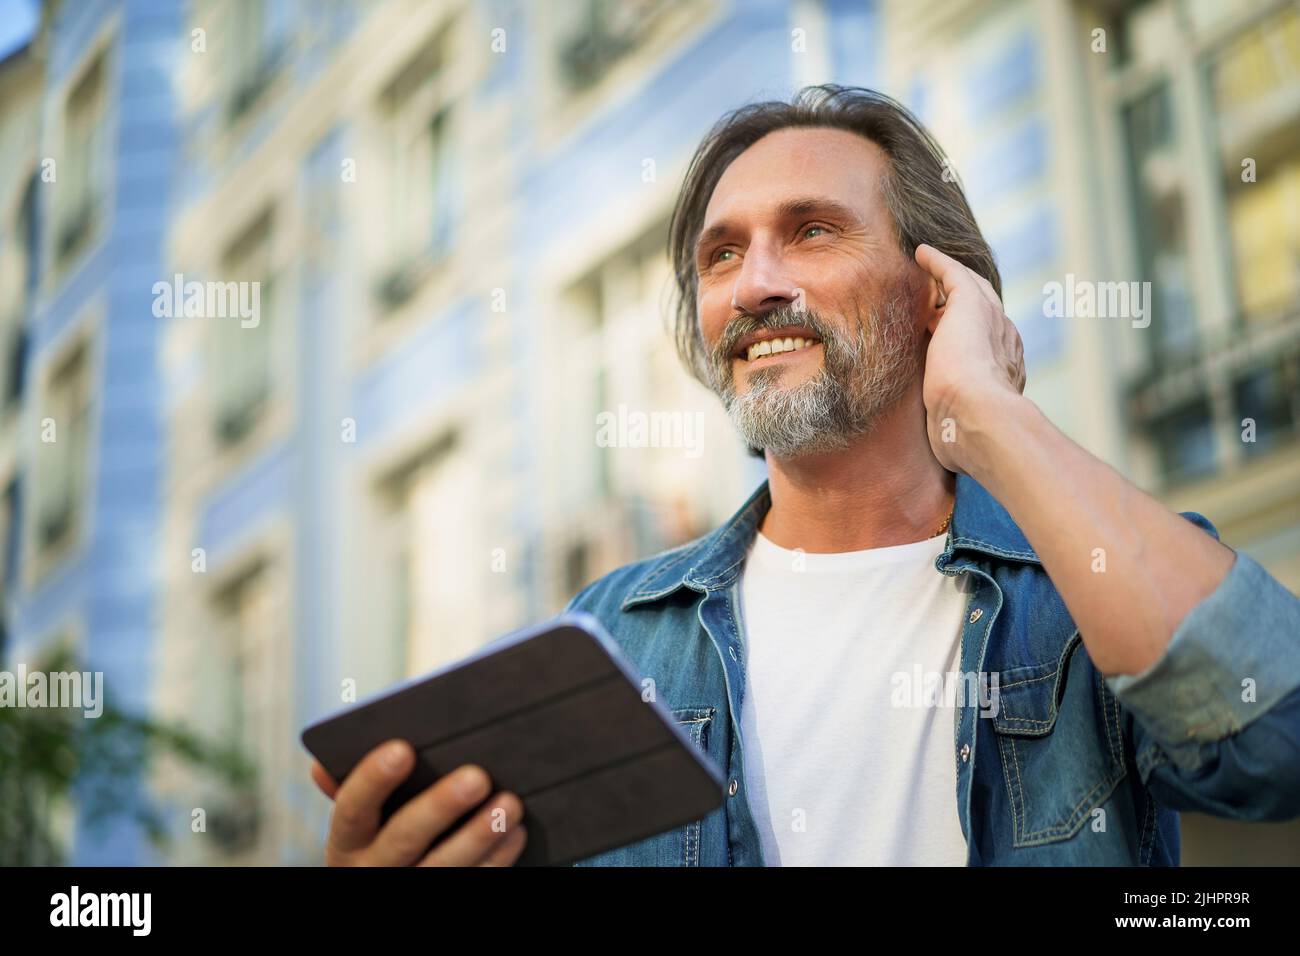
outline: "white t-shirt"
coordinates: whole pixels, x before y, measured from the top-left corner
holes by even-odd
[[[951,694],[935,707],[936,687],[960,667],[958,646],[968,597],[966,575],[944,576],[933,565],[945,544],[945,535],[903,545],[847,553],[811,554],[781,548],[759,532],[742,570],[741,600],[745,626],[746,682],[741,709],[745,786],[767,865],[965,865],[966,849],[957,814],[954,715]]]

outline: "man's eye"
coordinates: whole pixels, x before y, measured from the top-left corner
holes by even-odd
[[[712,260],[714,263],[721,261],[719,257],[725,254],[731,253],[734,254],[734,250],[726,249],[722,249],[715,253],[714,254]]]
[[[818,225],[811,225],[813,226],[806,227],[803,232],[803,236],[807,237],[809,232],[816,230],[827,231],[826,227]]]

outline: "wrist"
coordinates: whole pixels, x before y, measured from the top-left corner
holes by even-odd
[[[963,471],[991,492],[1008,464],[1013,464],[1028,450],[1026,440],[1042,413],[1033,402],[1021,394],[1007,389],[966,396],[954,409],[952,416],[957,425],[959,461]]]

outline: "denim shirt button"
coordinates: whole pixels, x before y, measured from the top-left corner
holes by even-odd
[[[982,608],[977,608],[973,611],[972,611],[969,617],[969,623],[975,623],[982,615]]]
[[[969,744],[962,744],[960,751],[960,758],[963,763],[968,762],[971,748],[970,748]]]
[[[728,789],[729,796],[733,796],[737,793],[739,785],[737,780],[733,778],[730,782]]]

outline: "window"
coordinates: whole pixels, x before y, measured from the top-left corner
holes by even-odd
[[[68,542],[74,535],[87,484],[86,479],[90,390],[89,346],[83,339],[53,369],[48,380],[41,424],[36,466],[35,497],[36,545],[38,552],[53,552]]]
[[[668,0],[578,0],[571,4],[563,4],[555,13],[568,19],[561,29],[561,40],[558,50],[561,79],[571,94],[594,86],[616,65],[640,45],[656,29],[671,6]]]
[[[0,503],[0,587],[0,664],[4,663],[9,636],[10,616],[9,604],[16,587],[19,552],[19,539],[18,530],[21,525],[19,478],[12,478],[7,485]]]
[[[55,168],[61,187],[56,192],[55,260],[63,264],[72,259],[82,248],[93,229],[95,217],[104,199],[105,185],[105,54],[101,53],[93,59],[73,85],[65,109],[62,156]]]
[[[1292,5],[1250,27],[1209,61],[1208,78],[1217,125],[1218,151],[1225,192],[1234,271],[1234,293],[1241,324],[1258,326],[1277,322],[1300,301],[1300,10]],[[1253,181],[1243,181],[1243,158],[1253,161]]]
[[[552,420],[545,426],[553,453],[554,495],[560,526],[555,529],[551,601],[567,601],[577,588],[618,564],[681,543],[705,531],[712,523],[712,502],[699,490],[705,449],[737,465],[743,461],[743,452],[717,400],[693,381],[679,363],[664,324],[671,273],[665,253],[666,224],[661,221],[572,284],[560,304],[542,362],[553,383],[545,391],[552,397]],[[725,472],[714,484],[727,496]]]
[[[1208,401],[1202,398],[1171,409],[1152,421],[1152,430],[1166,477],[1169,481],[1184,481],[1212,474],[1215,464],[1214,437],[1211,428],[1211,409]]]
[[[13,409],[19,405],[24,391],[26,363],[29,343],[28,335],[22,324],[21,314],[10,323],[7,332],[9,339],[7,347],[7,355],[3,356],[4,365],[2,373],[4,377],[3,395],[0,401],[5,409]]]
[[[223,258],[221,282],[246,284],[249,304],[253,288],[257,290],[258,315],[255,323],[241,316],[238,309],[229,309],[226,315],[205,316],[202,320],[209,323],[208,375],[214,409],[213,425],[218,442],[224,445],[236,445],[250,432],[265,410],[271,396],[275,300],[278,286],[272,255],[273,215],[268,211],[258,217],[228,248]]]
[[[1257,368],[1242,369],[1234,385],[1234,400],[1242,420],[1254,423],[1255,441],[1243,444],[1247,458],[1261,454],[1283,443],[1288,435],[1293,434],[1300,420],[1300,352],[1293,352],[1279,361],[1266,362]]]
[[[270,660],[278,633],[271,575],[265,562],[259,560],[220,590],[213,599],[217,626],[212,641],[211,669],[204,684],[211,695],[209,716],[218,741],[258,768],[264,743],[271,730],[271,702],[278,691],[273,687]],[[263,816],[255,782],[221,795],[209,811],[208,826],[214,838],[227,853],[238,853],[256,844]]]
[[[227,32],[227,43],[229,47],[229,84],[226,95],[227,117],[233,124],[254,107],[264,94],[285,60],[288,47],[293,6],[284,0],[229,0],[229,16]]]
[[[1153,292],[1150,355],[1152,364],[1162,366],[1172,359],[1192,355],[1198,343],[1191,285],[1191,268],[1188,258],[1182,184],[1178,177],[1178,148],[1168,84],[1161,84],[1157,89],[1125,107],[1124,126],[1127,135],[1136,230],[1143,274],[1151,280]]]
[[[1126,7],[1114,24],[1120,51],[1110,79],[1126,149],[1141,278],[1151,281],[1152,322],[1146,333],[1147,369],[1132,385],[1132,410],[1158,459],[1158,468],[1166,483],[1206,475],[1294,441],[1300,432],[1296,395],[1300,380],[1300,77],[1300,12],[1294,5],[1258,0],[1229,5],[1203,0],[1151,0]]]
[[[388,174],[384,177],[390,238],[374,293],[385,311],[406,302],[432,266],[450,250],[455,219],[458,187],[453,148],[454,127],[449,60],[451,26],[446,27],[402,68],[380,97],[379,112]]]
[[[7,410],[15,408],[20,402],[24,390],[28,343],[26,323],[35,276],[36,250],[36,179],[33,175],[24,192],[14,231],[5,248],[12,251],[0,256],[0,408]]]
[[[394,679],[426,671],[470,653],[491,637],[486,628],[484,577],[489,568],[490,551],[483,546],[474,504],[480,497],[481,480],[453,436],[443,438],[386,479],[383,490],[390,503],[381,547],[384,557],[388,592],[384,599]]]

